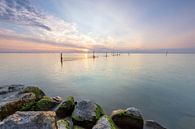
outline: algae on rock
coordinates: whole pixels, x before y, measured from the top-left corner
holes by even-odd
[[[74,109],[75,104],[74,99],[72,96],[68,96],[70,97],[67,97],[67,99],[59,105],[59,106],[56,111],[57,117],[62,118],[66,117],[71,115]]]
[[[51,110],[51,108],[55,107],[57,104],[53,99],[47,96],[44,96],[42,99],[37,102],[36,101],[35,110],[38,111],[46,111]]]

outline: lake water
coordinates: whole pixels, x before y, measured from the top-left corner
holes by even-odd
[[[170,129],[195,129],[195,55],[191,54],[170,54],[166,56],[163,54],[136,54],[116,56],[103,57],[95,58],[97,59],[87,58],[89,54],[64,54],[65,60],[62,65],[60,62],[60,58],[59,54],[0,54],[0,85],[14,84],[37,85],[44,89],[45,93],[51,96],[61,96],[64,98],[70,95],[77,97],[86,98],[90,99],[98,103],[109,113],[114,109],[131,107],[132,106],[136,107],[141,110],[145,119],[154,119]]]

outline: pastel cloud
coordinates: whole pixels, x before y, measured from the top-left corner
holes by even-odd
[[[167,0],[158,2],[153,1],[143,4],[143,2],[127,1],[108,0],[108,1],[101,0],[93,1],[87,0],[83,1],[73,0],[59,0],[57,3],[56,0],[50,0],[46,3],[45,0],[30,1],[32,0],[0,0],[0,44],[1,50],[6,47],[6,51],[9,43],[9,49],[16,49],[15,46],[20,46],[21,48],[29,50],[31,45],[34,44],[33,50],[36,48],[45,50],[43,46],[49,50],[52,51],[51,47],[58,48],[54,50],[67,51],[71,50],[80,51],[86,49],[100,51],[107,51],[118,50],[122,51],[150,49],[186,48],[195,47],[195,39],[193,35],[195,34],[195,24],[192,22],[195,18],[193,15],[194,10],[192,5],[180,1],[176,7],[174,2],[170,2],[171,5],[167,4]],[[18,45],[20,41],[22,45]],[[39,3],[41,8],[38,8]],[[58,11],[56,12],[56,7]]]
[[[45,15],[41,13],[31,6],[30,1],[28,0],[1,0],[0,5],[0,19],[3,20],[7,22],[13,22],[17,24],[33,26],[39,27],[46,30],[50,31],[52,29],[41,21],[47,17]]]
[[[79,48],[87,48],[91,47],[91,45],[95,44],[96,41],[89,36],[81,33],[78,30],[75,24],[70,23],[66,22],[63,20],[54,16],[50,15],[47,14],[35,9],[30,3],[30,0],[23,0],[25,1],[17,0],[2,0],[0,3],[0,17],[1,21],[16,24],[23,26],[29,25],[25,28],[22,28],[28,30],[28,34],[18,34],[18,33],[11,30],[5,29],[7,30],[2,30],[0,34],[0,37],[4,39],[6,38],[10,40],[20,40],[28,42],[41,43],[62,47],[72,47],[76,49]]]

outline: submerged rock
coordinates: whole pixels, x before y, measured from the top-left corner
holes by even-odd
[[[19,94],[24,93],[34,93],[36,97],[36,100],[39,100],[43,98],[44,95],[45,97],[45,93],[38,87],[28,86],[30,87],[26,87],[19,92]]]
[[[125,110],[120,109],[118,110],[113,111],[111,116],[115,124],[119,127],[123,129],[143,129],[143,125],[144,121],[142,116],[138,109],[134,108],[135,107],[131,107],[129,108],[128,108]]]
[[[17,112],[14,114],[10,116],[3,120],[0,124],[0,128],[3,129],[57,129],[56,118],[55,120],[56,115],[55,112],[50,111],[46,112],[42,112],[38,111],[39,112],[31,111],[29,112]]]
[[[10,92],[14,92],[18,91],[24,87],[24,85],[6,85],[8,86],[4,86],[0,87],[0,95],[6,94]]]
[[[106,115],[105,115],[101,117],[96,124],[92,129],[118,129],[110,117]]]
[[[9,97],[17,94],[24,86],[25,85],[7,85],[5,86],[0,86],[0,102],[4,101],[4,99],[10,98]]]
[[[74,109],[75,104],[74,99],[72,96],[67,97],[67,100],[66,100],[60,104],[58,108],[56,110],[57,117],[62,118],[66,117],[71,115]]]
[[[152,120],[147,120],[146,122],[145,120],[144,129],[167,129],[158,123]]]
[[[69,121],[65,120],[67,119],[61,119],[63,120],[58,120],[57,123],[58,129],[71,129],[71,125],[70,125]]]
[[[79,101],[78,101],[72,114],[72,116],[74,124],[79,125],[86,128],[90,128],[91,129],[96,122],[104,113],[101,107],[95,103],[91,101],[87,100],[81,100]]]
[[[36,103],[34,110],[39,111],[49,111],[50,110],[57,105],[59,104],[54,100],[51,98],[47,96],[44,96],[42,99],[37,102]]]
[[[10,115],[21,109],[22,107],[23,106],[30,103],[34,102],[36,98],[34,93],[23,93],[25,94],[20,94],[12,96],[0,103],[0,120],[2,120],[9,115]]]

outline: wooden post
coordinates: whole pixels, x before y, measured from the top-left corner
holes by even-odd
[[[95,58],[95,52],[93,50],[93,58]]]
[[[63,61],[63,57],[62,53],[60,53],[60,58],[62,64]]]

